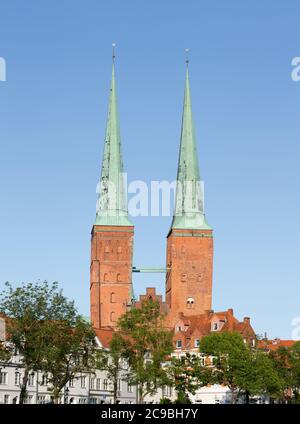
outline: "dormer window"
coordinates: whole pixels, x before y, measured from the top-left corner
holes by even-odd
[[[212,329],[213,331],[217,331],[218,329],[218,323],[213,323],[213,328]]]

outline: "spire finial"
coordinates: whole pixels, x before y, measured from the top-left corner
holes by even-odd
[[[115,51],[116,43],[112,43],[112,58],[113,64],[115,61]]]
[[[187,48],[185,50],[185,56],[186,60],[185,61],[187,67],[189,63],[189,50],[191,49]]]

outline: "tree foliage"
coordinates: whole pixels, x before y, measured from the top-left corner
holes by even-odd
[[[172,333],[164,328],[164,317],[160,312],[160,306],[158,302],[151,300],[143,301],[140,308],[133,308],[121,317],[118,322],[120,333],[124,343],[123,351],[122,355],[128,362],[130,370],[127,374],[128,383],[132,385],[137,385],[138,391],[138,402],[143,404],[144,398],[147,394],[154,394],[158,387],[162,386],[166,383],[167,379],[166,373],[162,365],[166,358],[173,350],[172,337]]]
[[[124,375],[124,355],[126,347],[125,341],[119,333],[115,333],[110,343],[108,350],[104,349],[98,350],[96,354],[96,360],[95,364],[96,368],[107,372],[107,378],[111,381],[113,389],[112,388],[113,396],[113,403],[117,404],[118,396],[118,380],[121,376],[122,371]]]
[[[29,373],[33,371],[43,370],[54,373],[51,377],[55,395],[59,386],[57,382],[60,378],[62,371],[60,367],[64,361],[65,370],[69,365],[69,359],[81,353],[85,353],[85,342],[90,342],[92,335],[91,329],[78,315],[73,302],[64,297],[56,282],[50,284],[46,281],[33,283],[23,283],[20,287],[14,288],[10,283],[6,283],[5,288],[0,295],[0,312],[6,316],[7,328],[7,339],[12,349],[20,354],[21,365],[24,369],[24,373],[21,386],[20,403],[24,403]]]
[[[201,340],[200,345],[200,351],[212,357],[214,368],[213,376],[214,380],[221,384],[228,386],[232,394],[232,402],[234,403],[240,394],[244,394],[248,403],[250,395],[258,395],[267,394],[271,396],[276,395],[282,390],[283,382],[273,365],[269,357],[259,350],[251,349],[243,340],[240,334],[232,332],[212,333]]]

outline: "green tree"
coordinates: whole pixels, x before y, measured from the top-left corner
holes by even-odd
[[[121,317],[118,322],[121,336],[124,341],[124,346],[123,357],[128,361],[129,369],[127,376],[129,384],[137,386],[138,392],[138,403],[143,403],[146,395],[155,393],[158,387],[161,387],[168,381],[165,369],[161,366],[173,349],[172,338],[172,333],[164,328],[164,317],[160,312],[160,307],[158,302],[151,300],[142,302],[141,308],[133,308]]]
[[[113,390],[113,403],[117,404],[118,382],[119,378],[121,378],[121,373],[124,372],[123,359],[124,354],[126,345],[124,340],[119,333],[115,333],[110,343],[108,350],[102,349],[97,351],[96,358],[96,368],[101,370],[106,371],[108,379],[112,382]]]
[[[267,354],[262,351],[258,349],[259,350],[251,350],[251,366],[250,371],[242,385],[245,389],[246,401],[249,402],[249,395],[267,395],[271,398],[280,398],[283,392],[284,388],[284,381],[281,377],[277,371],[271,358]]]
[[[23,404],[26,398],[29,373],[33,371],[42,370],[47,363],[48,359],[53,353],[57,347],[66,336],[67,331],[74,327],[72,335],[76,341],[76,335],[80,333],[76,329],[79,322],[74,304],[74,302],[67,300],[63,295],[56,282],[51,284],[45,281],[34,283],[23,283],[20,287],[14,288],[10,283],[6,283],[5,288],[0,294],[0,313],[4,314],[7,318],[7,338],[10,343],[11,349],[16,350],[20,354],[21,360],[21,365],[24,369],[24,374],[22,380],[19,404]],[[84,324],[79,324],[80,330]]]
[[[274,367],[281,379],[284,383],[284,388],[282,398],[285,401],[291,401],[291,395],[295,395],[294,396],[295,403],[299,401],[300,373],[300,342],[296,342],[292,347],[288,348],[284,347],[280,347],[274,351],[269,352],[269,356],[273,363]]]
[[[206,385],[212,381],[211,368],[205,367],[203,364],[203,358],[196,355],[187,353],[185,356],[178,357],[172,357],[167,367],[167,372],[170,386],[174,387],[177,394],[177,398],[175,403],[190,403],[189,394],[195,394],[198,388]]]
[[[96,349],[95,342],[95,335],[91,325],[84,320],[74,309],[73,316],[67,320],[53,321],[47,327],[47,331],[45,335],[46,340],[42,354],[42,358],[40,362],[40,367],[47,375],[50,386],[48,390],[52,393],[54,403],[57,403],[65,386],[80,373],[90,373],[94,366]]]
[[[248,404],[250,396],[266,394],[274,397],[278,396],[284,383],[276,371],[270,358],[264,353],[258,350],[252,349],[244,342],[240,334],[233,332],[225,332],[223,333],[213,333],[203,338],[200,343],[200,351],[213,357],[213,361],[214,369],[212,375],[214,380],[229,387],[231,394],[232,403],[235,403],[237,397],[243,394]]]
[[[248,390],[247,385],[252,378],[251,373],[252,364],[250,351],[245,344],[240,334],[233,332],[227,332],[221,333],[217,333],[212,333],[201,339],[199,348],[201,353],[208,355],[213,357],[213,362],[214,368],[211,377],[215,382],[228,386],[231,392],[231,398],[232,402],[234,404],[241,390]]]

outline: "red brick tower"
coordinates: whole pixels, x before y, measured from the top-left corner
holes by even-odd
[[[166,287],[166,301],[169,306],[171,321],[181,312],[186,316],[200,314],[207,310],[211,309],[212,295],[213,242],[212,230],[205,221],[203,200],[203,189],[200,179],[196,143],[193,125],[188,70],[187,66],[182,126],[177,181],[175,210],[172,225],[167,238],[167,264]]]
[[[91,321],[94,328],[107,327],[115,327],[118,319],[126,310],[131,303],[132,297],[132,260],[134,227],[128,217],[123,177],[123,170],[117,104],[115,81],[114,64],[113,65],[107,125],[102,166],[101,177],[98,187],[99,198],[97,204],[97,211],[95,224],[92,229],[90,283],[90,307]]]

